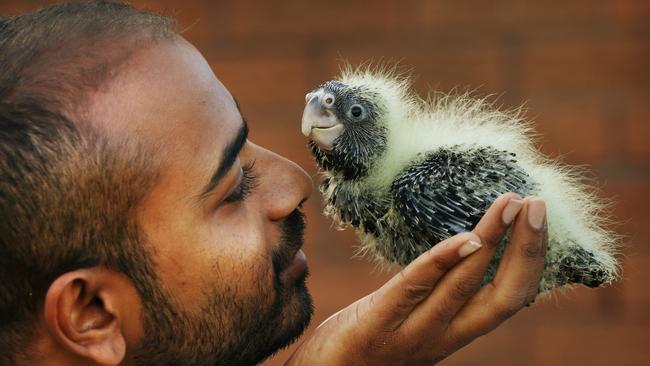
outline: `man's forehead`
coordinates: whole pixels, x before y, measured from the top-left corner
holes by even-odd
[[[146,146],[150,146],[166,160],[174,157],[169,155],[194,156],[201,156],[199,149],[209,149],[214,152],[221,150],[220,145],[225,145],[228,137],[236,134],[240,126],[238,112],[229,93],[217,79],[207,63],[197,50],[183,39],[176,41],[164,41],[134,53],[129,60],[121,65],[118,76],[92,98],[89,119],[102,131],[120,138],[127,137],[133,139]],[[213,152],[212,159],[217,159]]]

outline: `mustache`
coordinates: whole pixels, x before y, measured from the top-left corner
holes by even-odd
[[[306,226],[304,213],[298,208],[296,208],[287,216],[283,219],[280,225],[281,234],[280,241],[278,248],[273,251],[272,256],[272,262],[276,274],[278,274],[288,267],[297,252],[303,244],[304,240],[304,231]]]

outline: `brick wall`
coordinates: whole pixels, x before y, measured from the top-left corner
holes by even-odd
[[[419,76],[414,87],[423,94],[431,86],[444,91],[455,87],[476,89],[478,95],[497,94],[505,108],[527,104],[527,114],[541,135],[540,148],[549,155],[561,155],[565,163],[589,165],[605,197],[612,198],[619,231],[626,236],[623,280],[610,288],[595,290],[581,288],[523,311],[494,332],[474,342],[441,364],[450,365],[480,364],[485,365],[644,365],[650,363],[650,293],[646,285],[650,277],[650,211],[648,207],[650,186],[650,2],[642,0],[544,1],[517,0],[477,1],[387,1],[330,0],[325,2],[291,1],[134,1],[137,6],[158,10],[179,19],[185,37],[203,52],[219,78],[236,95],[252,128],[252,140],[297,162],[315,175],[315,170],[299,128],[304,93],[316,84],[335,75],[341,58],[354,63],[370,60],[396,60]],[[340,308],[373,290],[388,278],[388,274],[376,273],[367,262],[353,258],[353,233],[332,231],[329,221],[319,215],[320,204],[317,195],[308,205],[309,226],[305,251],[309,258],[312,275],[310,283],[317,309],[312,328]],[[2,0],[0,10],[2,15],[30,10],[46,2]],[[265,364],[280,365],[289,353],[285,350]]]

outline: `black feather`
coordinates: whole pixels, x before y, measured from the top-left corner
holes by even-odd
[[[410,247],[418,249],[406,256],[399,251],[385,254],[404,266],[421,253],[437,243],[458,233],[472,230],[494,200],[500,195],[507,192],[515,192],[523,196],[532,193],[535,189],[528,176],[517,164],[508,152],[487,147],[475,148],[459,146],[442,148],[424,155],[398,175],[392,184],[391,191],[395,208],[403,218],[406,231],[410,233]]]

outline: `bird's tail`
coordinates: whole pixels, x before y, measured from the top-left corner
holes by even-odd
[[[540,183],[539,196],[545,199],[547,209],[549,240],[548,252],[546,258],[546,268],[540,286],[540,292],[545,292],[554,288],[574,283],[594,287],[609,284],[619,277],[620,269],[617,259],[619,237],[606,227],[611,224],[607,211],[607,205],[592,187],[584,183],[583,175],[575,168],[569,168],[557,163],[550,164],[531,164],[529,168]]]

